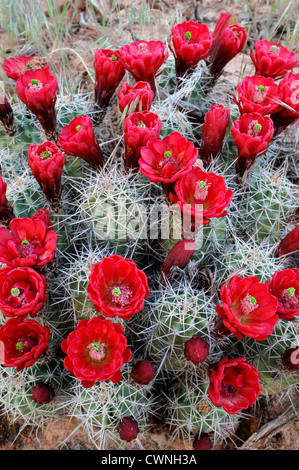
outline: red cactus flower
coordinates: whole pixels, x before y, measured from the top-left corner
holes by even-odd
[[[139,161],[140,171],[143,175],[147,176],[151,182],[172,183],[186,174],[194,164],[198,157],[198,152],[193,143],[189,141],[178,132],[172,132],[171,134],[163,138],[162,140],[153,138],[148,141],[145,147],[141,148],[141,157]]]
[[[219,18],[214,31],[212,35],[213,41],[207,58],[207,62],[209,66],[209,70],[215,79],[221,75],[226,64],[240,52],[242,51],[247,39],[247,33],[244,28],[236,24],[229,25],[232,15],[222,13]]]
[[[126,168],[132,168],[130,169],[138,168],[138,161],[140,157],[141,148],[145,146],[150,138],[159,138],[162,127],[162,121],[160,120],[158,115],[149,111],[144,111],[142,112],[135,112],[126,117],[123,123],[124,135],[125,151],[123,155],[124,163]]]
[[[155,369],[153,365],[149,361],[145,360],[139,360],[133,367],[131,373],[131,377],[134,381],[135,382],[142,385],[146,385],[150,383],[153,379],[155,376]]]
[[[50,141],[46,141],[41,144],[29,146],[28,151],[29,158],[28,163],[32,171],[33,175],[38,182],[46,197],[52,204],[59,200],[62,190],[61,178],[64,165],[66,160],[65,156],[56,144]]]
[[[209,436],[205,433],[202,433],[196,437],[193,442],[193,449],[196,450],[211,450],[213,446],[212,442]]]
[[[94,58],[95,82],[95,101],[100,108],[105,109],[109,105],[115,91],[125,74],[125,70],[121,61],[119,52],[107,49],[100,49],[95,51]]]
[[[32,400],[39,404],[47,404],[51,401],[52,401],[55,396],[55,391],[53,387],[49,384],[40,382],[32,388]]]
[[[112,322],[101,317],[94,317],[89,320],[82,320],[78,323],[75,331],[71,332],[61,345],[63,352],[67,355],[64,360],[64,365],[67,370],[81,381],[84,388],[90,388],[98,381],[105,382],[110,380],[115,383],[119,382],[122,378],[121,369],[122,365],[130,361],[132,355],[130,349],[127,348],[127,341],[125,337],[123,328],[120,324]]]
[[[241,411],[247,409],[255,403],[261,391],[261,386],[259,380],[259,375],[258,371],[253,365],[249,364],[245,357],[230,359],[223,357],[212,371],[210,377],[209,396],[213,404],[218,407],[222,407],[229,414],[235,415]]]
[[[132,417],[124,417],[119,424],[117,428],[117,430],[121,439],[127,442],[129,442],[135,439],[140,431],[138,427],[138,424],[136,420],[131,416]]]
[[[299,252],[299,225],[293,229],[282,239],[277,248],[275,255],[276,257],[287,256],[288,256],[294,253]]]
[[[38,267],[46,264],[54,258],[57,241],[57,235],[53,230],[49,230],[45,223],[40,219],[32,219],[25,217],[23,218],[16,218],[11,221],[9,225],[9,230],[5,227],[0,228],[0,262],[13,267],[20,267],[33,266]]]
[[[252,167],[257,158],[265,153],[274,133],[274,127],[272,119],[267,116],[263,116],[258,113],[243,113],[241,117],[234,122],[231,128],[231,133],[234,139],[234,142],[238,150],[238,155],[236,162],[236,171],[239,176],[243,176],[246,170]]]
[[[36,362],[40,355],[48,350],[48,342],[50,331],[49,327],[40,325],[36,320],[29,319],[23,320],[20,318],[11,318],[6,321],[4,325],[0,327],[0,358],[1,364],[5,367],[15,367],[17,371],[20,371],[31,366]]]
[[[227,283],[222,285],[220,292],[220,296],[222,301],[222,307],[218,303],[215,310],[223,320],[224,326],[233,333],[238,339],[242,339],[244,335],[260,341],[264,340],[273,333],[273,329],[279,319],[278,315],[276,314],[278,303],[277,299],[270,292],[267,285],[259,282],[258,278],[254,276],[250,276],[243,278],[234,275]]]
[[[95,135],[91,119],[89,114],[74,118],[67,126],[62,127],[58,142],[58,144],[66,154],[78,157],[84,159],[93,169],[97,170],[103,166],[104,160],[103,154],[98,141]]]
[[[233,97],[234,101],[238,106],[241,113],[258,113],[262,115],[272,114],[278,112],[281,108],[280,104],[278,103],[280,99],[280,94],[278,86],[271,77],[255,76],[246,76],[237,86],[239,100],[236,96]]]
[[[15,268],[5,267],[0,269],[0,310],[5,317],[15,317],[24,318],[28,315],[34,318],[41,309],[47,299],[46,291],[47,287],[45,277],[29,267]]]
[[[205,164],[207,166],[212,162],[210,161],[216,160],[220,155],[222,150],[224,138],[229,121],[229,110],[225,108],[219,104],[215,104],[217,105],[212,105],[210,109],[206,114],[204,119],[204,123],[202,127],[202,133],[200,154],[200,158]]]
[[[295,53],[290,51],[284,47],[272,42],[265,40],[258,40],[254,46],[254,51],[251,49],[250,56],[255,66],[255,75],[261,75],[265,77],[280,78],[299,64],[299,62],[296,58]]]
[[[294,320],[295,316],[299,315],[299,269],[293,268],[291,269],[286,269],[282,271],[276,271],[273,276],[271,280],[267,281],[267,284],[272,295],[273,295],[277,298],[278,302],[277,314],[282,318],[286,320]]]
[[[188,71],[193,72],[200,60],[206,58],[213,40],[209,30],[206,24],[202,24],[191,21],[186,21],[171,27],[172,41],[174,51],[171,47],[175,60],[176,68],[176,73],[178,77],[182,76]]]
[[[89,284],[87,288],[87,293],[96,310],[106,317],[119,317],[125,320],[129,319],[135,314],[141,311],[144,305],[144,300],[149,294],[149,290],[147,278],[144,272],[137,268],[136,264],[130,259],[126,259],[119,255],[112,255],[102,259],[102,260],[93,266],[89,278]]]
[[[15,216],[14,211],[12,207],[9,203],[7,199],[6,194],[7,186],[2,177],[0,173],[0,223],[7,225]]]
[[[189,239],[184,239],[177,242],[172,248],[166,258],[163,264],[161,272],[161,280],[169,279],[171,275],[171,268],[176,266],[182,269],[185,268],[196,249],[196,245],[195,240]]]
[[[149,83],[154,93],[156,89],[155,82],[155,78],[159,69],[167,59],[169,55],[168,51],[165,54],[165,44],[160,41],[146,41],[140,40],[124,46],[120,50],[120,52],[124,68],[130,72],[137,82],[140,81],[145,81]]]
[[[292,348],[287,348],[284,352],[281,357],[283,366],[288,370],[299,370],[299,346]]]
[[[223,177],[212,172],[207,172],[198,167],[194,167],[185,175],[176,182],[174,186],[174,192],[169,194],[170,199],[179,206],[183,214],[188,214],[197,222],[204,225],[209,224],[211,218],[215,218],[224,217],[228,212],[224,209],[229,206],[233,197],[233,190],[227,190]]]
[[[28,71],[28,66],[26,65],[30,63],[30,61],[36,56],[29,56],[21,55],[15,58],[5,59],[3,62],[3,69],[8,77],[14,80],[16,80],[23,74],[27,71]]]
[[[279,89],[280,97],[282,104],[281,110],[271,116],[274,123],[276,135],[286,128],[288,126],[299,121],[299,73],[295,74],[288,72],[279,84]]]
[[[4,128],[4,132],[10,136],[14,136],[16,134],[17,130],[17,129],[14,118],[14,114],[11,106],[9,102],[6,97],[2,96],[0,96],[0,121],[2,124]]]
[[[207,358],[209,354],[209,344],[202,338],[198,336],[194,335],[188,340],[187,340],[184,346],[184,356],[185,356],[187,360],[191,361],[193,364],[197,365],[204,362]]]
[[[46,137],[50,140],[56,140],[57,135],[56,122],[56,113],[55,106],[58,83],[55,77],[50,72],[48,68],[45,69],[29,70],[19,77],[16,83],[16,87],[18,96],[26,105],[33,114],[35,114],[44,130]]]
[[[120,112],[122,113],[126,110],[126,115],[136,112],[149,111],[151,107],[152,102],[154,98],[154,93],[151,88],[149,83],[141,81],[137,82],[133,87],[127,81],[122,84],[121,89],[117,92],[118,100],[118,104]]]

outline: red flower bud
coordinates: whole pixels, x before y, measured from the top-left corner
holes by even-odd
[[[206,24],[202,24],[191,21],[187,21],[171,27],[172,41],[174,50],[172,50],[175,59],[177,77],[181,77],[188,71],[193,72],[200,60],[206,58],[209,52],[213,39]]]
[[[220,155],[222,150],[223,142],[225,134],[229,121],[229,110],[220,105],[221,104],[211,105],[210,111],[207,112],[204,119],[204,123],[202,127],[202,133],[200,155],[201,160],[208,166],[212,161],[217,159]]]
[[[0,173],[0,223],[5,224],[3,225],[8,225],[11,220],[16,217],[15,216],[14,211],[12,207],[7,200],[6,195],[7,186],[2,177]]]
[[[90,166],[96,170],[100,169],[103,166],[104,160],[103,154],[98,141],[94,133],[91,119],[89,114],[74,118],[67,126],[62,127],[58,142],[58,145],[63,149],[66,154],[78,157],[84,159]]]
[[[66,160],[65,156],[56,144],[50,141],[46,141],[41,144],[29,146],[28,151],[29,158],[28,163],[32,171],[33,175],[38,182],[45,195],[49,202],[54,203],[59,200],[62,190],[61,178],[64,164]]]
[[[138,162],[141,150],[147,143],[150,138],[159,138],[160,132],[162,128],[162,122],[159,118],[158,115],[149,111],[144,111],[142,112],[135,112],[126,117],[123,123],[124,135],[125,151],[123,155],[124,163],[126,168],[132,168],[130,169],[138,168]]]
[[[133,417],[124,417],[117,427],[117,430],[122,440],[129,442],[135,439],[140,431],[138,427],[138,423],[136,421]]]
[[[288,256],[299,251],[299,225],[292,230],[282,239],[277,248],[275,256],[278,257],[284,256]]]
[[[251,167],[257,158],[265,153],[274,133],[274,127],[273,122],[270,117],[261,115],[258,113],[244,113],[241,117],[234,122],[231,128],[231,133],[234,139],[235,144],[238,150],[238,155],[236,163],[236,172],[240,177],[244,175],[245,171]]]
[[[55,232],[49,229],[41,219],[32,219],[24,217],[25,218],[14,218],[9,225],[9,230],[6,228],[0,228],[0,262],[12,267],[27,266],[34,266],[39,267],[51,261],[54,257],[57,241],[57,236]]]
[[[34,318],[39,311],[40,311],[47,299],[46,291],[47,287],[45,277],[29,267],[17,268],[5,267],[0,269],[0,310],[5,317],[18,317],[23,319],[29,315]]]
[[[257,369],[253,366],[249,364],[245,357],[241,357],[233,359],[223,357],[212,371],[210,377],[209,396],[213,404],[218,407],[222,407],[229,414],[235,415],[241,411],[245,410],[255,403],[261,391],[261,386],[259,380],[259,374]]]
[[[54,388],[49,384],[41,382],[32,388],[32,398],[36,403],[41,404],[47,404],[54,398],[55,394]]]
[[[16,87],[18,96],[26,105],[33,114],[35,114],[44,130],[46,137],[50,140],[56,140],[57,129],[56,128],[56,112],[55,107],[56,99],[56,95],[58,84],[56,78],[52,76],[48,68],[45,69],[29,70],[19,77],[16,83]]]
[[[5,59],[3,62],[3,69],[8,77],[14,80],[16,80],[23,74],[27,71],[28,71],[28,66],[26,65],[30,63],[30,61],[36,56],[30,56],[28,57],[24,55],[22,55],[15,58]]]
[[[139,384],[146,385],[150,383],[153,379],[155,375],[155,370],[153,366],[149,361],[145,360],[139,360],[133,367],[131,373],[131,378],[136,382]]]
[[[48,350],[48,342],[50,331],[49,327],[40,325],[37,321],[31,319],[23,320],[20,318],[9,318],[0,329],[0,362],[5,367],[16,367],[17,371],[20,371],[31,366],[36,362],[40,355]]]
[[[125,74],[125,70],[121,61],[119,52],[107,49],[100,49],[95,51],[94,58],[95,82],[95,101],[100,108],[105,109],[109,105],[115,91]]]
[[[226,64],[240,52],[242,51],[247,39],[247,33],[244,28],[236,24],[229,25],[230,20],[232,15],[224,13],[220,15],[220,16],[212,36],[213,40],[207,60],[210,72],[216,80],[221,75]]]
[[[147,278],[144,272],[138,269],[134,261],[123,257],[119,255],[112,255],[102,259],[102,260],[93,266],[89,278],[89,284],[87,288],[87,293],[91,302],[94,304],[96,311],[107,317],[113,317],[117,316],[126,320],[130,319],[133,315],[141,311],[144,305],[144,300],[149,294],[149,290]]]
[[[127,81],[122,84],[122,85],[119,91],[117,92],[119,109],[122,114],[127,107],[126,115],[136,112],[149,111],[154,97],[154,94],[148,82],[144,82],[140,81],[133,86],[129,85]]]
[[[171,269],[174,265],[182,269],[187,265],[190,259],[194,253],[196,248],[196,244],[194,240],[190,239],[190,240],[185,239],[177,242],[172,248],[166,258],[164,262],[162,267],[161,274],[162,282],[164,278],[169,279],[171,274]]]
[[[282,363],[287,369],[294,370],[299,370],[299,346],[292,348],[287,348],[284,352],[281,357],[282,361]]]
[[[185,356],[187,360],[191,361],[193,364],[197,365],[204,362],[208,356],[209,354],[209,344],[202,338],[198,336],[194,335],[188,340],[187,340],[184,346],[184,356]]]
[[[250,276],[243,278],[234,275],[226,284],[223,284],[220,290],[220,295],[222,302],[222,306],[216,304],[216,311],[223,320],[224,326],[233,333],[239,339],[243,339],[243,334],[256,340],[261,341],[266,340],[268,336],[272,334],[274,327],[279,319],[277,312],[278,301],[270,292],[267,285],[259,282],[258,278],[254,276]]]
[[[201,433],[195,438],[193,442],[193,446],[194,450],[208,450],[212,449],[213,445],[211,440],[208,435],[209,434],[203,433]]]
[[[143,175],[147,176],[151,182],[172,183],[187,173],[198,158],[198,152],[193,143],[189,141],[178,132],[172,132],[171,134],[163,138],[162,140],[155,138],[148,140],[146,146],[141,149],[141,157],[139,161],[140,171]]]
[[[168,51],[165,54],[165,46],[163,42],[159,41],[145,41],[141,40],[124,46],[119,50],[122,58],[122,63],[125,69],[129,71],[132,74],[136,81],[145,81],[149,83],[154,93],[156,92],[155,78],[159,69],[167,59],[169,55]]]
[[[122,377],[121,370],[122,365],[129,362],[132,356],[131,350],[127,348],[127,341],[124,335],[124,329],[120,324],[112,322],[100,316],[87,320],[82,320],[78,323],[75,331],[71,332],[61,345],[62,350],[67,356],[64,360],[64,365],[67,370],[81,381],[83,387],[88,388],[92,387],[97,381],[104,382],[111,380],[114,383],[118,383]]]
[[[14,136],[17,132],[17,128],[15,123],[13,111],[10,104],[6,98],[7,97],[1,96],[0,97],[0,121],[3,125],[5,133],[6,133],[10,136]]]
[[[290,51],[284,47],[272,42],[265,40],[258,40],[254,46],[254,51],[251,49],[250,56],[255,66],[255,74],[264,76],[265,77],[279,78],[284,76],[288,71],[296,67],[299,63],[296,59],[295,53]]]
[[[233,190],[227,190],[223,177],[212,172],[207,172],[198,167],[193,167],[187,174],[183,176],[175,183],[174,192],[169,194],[170,199],[180,208],[183,214],[189,214],[193,220],[197,221],[197,223],[205,225],[210,223],[210,219],[216,217],[224,217],[228,212],[224,209],[229,206],[233,197]]]
[[[275,113],[279,111],[281,107],[278,103],[280,99],[280,94],[278,86],[271,77],[266,78],[262,76],[246,76],[237,86],[239,100],[234,96],[234,101],[238,106],[241,113],[257,113],[264,115]]]
[[[275,136],[288,126],[299,121],[299,73],[295,74],[289,72],[283,79],[279,84],[279,88],[280,98],[283,104],[282,105],[280,111],[270,116],[274,122],[275,132]]]

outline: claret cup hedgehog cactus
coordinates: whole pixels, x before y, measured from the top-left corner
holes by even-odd
[[[278,44],[259,39],[250,54],[255,67],[255,76],[240,76],[236,88],[226,77],[225,65],[245,48],[247,29],[232,20],[230,13],[221,14],[213,32],[205,25],[191,20],[171,25],[168,44],[161,40],[139,39],[130,44],[105,44],[95,50],[89,90],[70,93],[54,71],[48,58],[22,55],[6,59],[3,65],[10,87],[0,101],[0,406],[14,421],[22,420],[23,425],[45,426],[58,417],[74,420],[98,448],[147,448],[150,429],[162,420],[171,440],[179,436],[192,449],[210,449],[232,436],[241,418],[253,414],[261,396],[278,395],[285,398],[298,384],[298,352],[299,290],[297,229],[298,223],[298,171],[294,146],[295,138],[278,143],[277,133],[293,132],[292,124],[298,121],[298,103],[292,101],[292,91],[296,92],[295,54]]]

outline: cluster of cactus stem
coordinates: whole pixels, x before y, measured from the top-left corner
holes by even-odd
[[[46,200],[27,163],[27,146],[46,140],[40,125],[24,105],[16,101],[12,103],[16,134],[7,136],[0,128],[0,156],[1,174],[7,185],[7,198],[13,209],[15,217],[30,217],[40,208],[47,208],[58,239],[55,259],[44,271],[48,286],[48,299],[37,319],[51,328],[50,349],[32,366],[18,373],[12,368],[0,368],[0,401],[3,412],[9,413],[13,420],[23,419],[25,425],[43,425],[58,417],[75,417],[97,448],[105,448],[109,439],[121,446],[126,444],[119,438],[118,425],[124,417],[132,417],[138,424],[137,444],[141,448],[145,445],[147,434],[155,420],[162,417],[172,437],[179,436],[191,442],[197,434],[208,433],[214,443],[232,435],[243,413],[232,416],[211,402],[208,392],[210,368],[224,356],[243,355],[258,368],[263,394],[288,393],[298,382],[298,371],[291,372],[282,364],[282,355],[286,348],[298,346],[298,321],[289,322],[281,320],[267,340],[259,342],[249,339],[245,343],[219,329],[215,307],[221,285],[233,275],[256,276],[265,283],[276,271],[296,266],[296,256],[283,259],[275,258],[275,248],[279,240],[297,224],[293,216],[297,207],[298,191],[289,178],[287,165],[270,161],[268,154],[261,159],[241,186],[235,178],[232,138],[227,132],[221,158],[211,164],[211,170],[222,175],[228,187],[234,190],[235,195],[225,217],[216,219],[203,228],[202,240],[184,269],[173,269],[171,282],[161,279],[161,269],[166,256],[177,241],[171,234],[168,238],[149,238],[149,227],[138,217],[141,207],[148,215],[152,204],[164,201],[163,189],[137,172],[125,172],[122,163],[123,142],[114,152],[112,147],[120,136],[103,118],[94,128],[101,145],[106,163],[100,171],[95,171],[79,158],[68,156],[62,178],[63,190],[59,204],[53,205]],[[142,311],[126,322],[121,321],[133,355],[131,362],[122,369],[123,378],[117,385],[111,382],[97,383],[88,390],[64,369],[61,343],[81,320],[99,316],[86,292],[91,266],[110,254],[117,254],[134,260],[147,274],[151,291]],[[153,104],[152,111],[158,114],[163,123],[161,137],[177,130],[188,139],[198,139],[204,114],[215,101],[228,107],[226,92],[221,93],[221,82],[211,90],[211,78],[204,66],[176,85],[174,63],[171,59],[157,82],[159,96]],[[74,117],[93,113],[92,98],[89,93],[57,100],[56,106],[58,127],[68,124]],[[201,337],[209,347],[207,359],[195,365],[185,354],[185,343],[195,337]],[[147,384],[136,384],[131,375],[132,365],[139,359],[151,361],[156,371],[155,377]],[[56,392],[48,404],[37,404],[32,398],[32,388],[40,382],[50,384]],[[111,237],[110,228],[120,231]],[[235,113],[235,106],[231,103],[231,111]],[[109,107],[105,114],[109,121]],[[6,319],[1,315],[1,325]]]

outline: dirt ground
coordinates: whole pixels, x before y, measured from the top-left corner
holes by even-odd
[[[152,17],[158,20],[151,22],[151,26],[145,27],[141,30],[140,24],[136,21],[132,26],[126,19],[128,11],[129,0],[124,0],[120,5],[118,13],[109,14],[109,1],[99,1],[93,3],[100,5],[101,9],[95,9],[100,20],[105,15],[109,15],[109,27],[113,34],[113,42],[116,47],[121,46],[123,39],[121,35],[119,25],[121,20],[123,25],[123,32],[129,40],[143,39],[164,39],[168,37],[170,30],[168,20],[177,11],[182,20],[192,20],[206,23],[212,32],[220,13],[224,11],[235,14],[239,22],[247,20],[240,3],[231,1],[226,3],[209,0],[196,1],[192,0],[161,0],[151,1]],[[233,437],[217,444],[216,449],[260,449],[277,450],[284,449],[299,450],[299,422],[295,407],[298,413],[299,393],[294,392],[290,402],[290,396],[278,403],[278,398],[274,397],[268,401],[261,400],[253,418],[241,421]],[[0,450],[51,450],[60,449],[77,450],[96,449],[94,445],[86,440],[86,434],[83,429],[76,430],[78,423],[74,420],[57,420],[43,430],[33,429],[27,427],[20,432],[22,423],[10,423],[9,417],[0,415]],[[91,13],[86,7],[86,2],[82,0],[78,10],[74,15],[73,22],[69,29],[66,46],[76,51],[85,51],[84,62],[88,68],[92,70],[93,58],[93,52],[88,45],[97,40],[98,34],[91,19]],[[161,426],[155,425],[142,442],[144,448],[148,450],[161,449],[191,449],[191,445],[177,440],[171,441],[168,431]],[[241,66],[245,63],[249,74],[253,71],[248,55],[249,48],[257,38],[258,31],[252,28],[247,48],[244,54],[240,54],[226,66],[225,73],[235,78],[237,83]],[[88,74],[84,65],[78,56],[70,51],[65,51],[71,64],[72,72],[78,83],[88,82]],[[0,30],[0,38],[2,43],[7,45],[7,53],[9,53],[9,40]],[[138,10],[141,6],[141,0],[135,0],[134,7]],[[128,449],[139,448],[135,441]],[[269,7],[265,6],[260,14],[267,13]],[[109,449],[117,448],[114,443],[109,443]],[[46,1],[41,1],[41,8],[45,7]],[[256,2],[250,1],[253,10]],[[57,0],[57,4],[63,5],[63,1]]]

